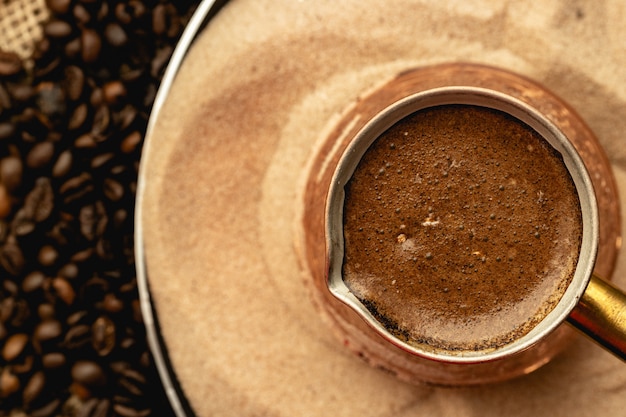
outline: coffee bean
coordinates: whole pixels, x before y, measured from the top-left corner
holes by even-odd
[[[164,34],[167,28],[167,19],[165,5],[163,4],[159,4],[155,6],[152,12],[152,29],[155,34],[160,35]]]
[[[157,77],[161,76],[170,57],[174,47],[168,46],[164,46],[158,50],[156,54],[151,63],[151,68],[150,73],[153,77]],[[153,97],[156,93],[156,91],[149,90],[150,93],[148,99],[153,99]]]
[[[79,324],[71,327],[67,332],[63,343],[66,348],[74,350],[84,346],[89,343],[91,338],[90,327],[87,325],[83,325]]]
[[[66,110],[65,95],[60,85],[52,82],[42,82],[36,86],[36,103],[40,111],[50,119],[55,120],[64,114]],[[24,111],[23,115],[32,119],[36,119],[37,112],[33,111],[30,115]]]
[[[16,276],[20,274],[25,264],[24,256],[20,247],[16,244],[12,242],[6,242],[0,249],[0,265],[5,271],[11,275]]]
[[[79,360],[71,367],[71,376],[74,382],[78,383],[87,387],[100,387],[106,384],[107,379],[105,374],[100,365],[95,362],[87,360]]]
[[[9,85],[10,94],[14,101],[21,104],[29,101],[33,97],[35,90],[32,85],[19,84]]]
[[[94,137],[91,133],[87,133],[80,136],[75,140],[74,145],[75,147],[80,149],[83,148],[93,148],[97,146],[97,143]]]
[[[96,156],[91,160],[91,164],[90,165],[92,169],[96,169],[101,167],[103,166],[108,162],[112,160],[115,156],[116,155],[112,152],[107,152],[109,153],[104,153]]]
[[[116,332],[114,323],[109,318],[104,316],[99,316],[94,322],[91,327],[91,335],[92,345],[95,351],[101,356],[106,356],[115,348],[115,334]]]
[[[121,2],[115,5],[114,14],[117,20],[121,23],[125,25],[129,24],[132,20],[132,16],[129,12],[128,5],[123,2]]]
[[[61,336],[62,332],[62,327],[60,322],[56,320],[52,319],[48,319],[39,323],[35,328],[33,335],[33,345],[37,352],[43,352],[48,342],[52,342]]]
[[[26,293],[30,293],[40,289],[43,287],[46,277],[42,272],[38,271],[33,271],[26,276],[22,282],[22,290]]]
[[[60,153],[52,169],[52,176],[58,178],[66,176],[70,172],[72,165],[73,160],[73,156],[70,150],[67,150]]]
[[[69,36],[72,32],[72,26],[68,23],[62,20],[52,19],[43,25],[43,30],[45,35],[51,38],[63,38]]]
[[[72,286],[68,281],[63,278],[57,277],[52,280],[52,286],[56,292],[59,298],[67,305],[72,305],[75,299],[76,294]]]
[[[88,107],[86,103],[82,103],[76,107],[73,112],[68,123],[68,130],[74,130],[78,129],[83,126],[87,118],[88,114]]]
[[[111,117],[109,108],[105,105],[101,105],[95,109],[93,124],[91,132],[96,138],[105,134],[109,127]]]
[[[83,236],[87,239],[91,241],[102,235],[107,227],[108,221],[103,203],[98,201],[92,205],[87,205],[82,207],[79,214],[80,230]]]
[[[17,283],[9,279],[5,279],[3,282],[3,287],[6,292],[5,296],[17,296],[18,294],[19,288]]]
[[[16,214],[12,226],[15,233],[21,237],[31,232],[34,227],[34,223],[39,223],[45,221],[50,215],[54,207],[54,193],[49,179],[45,177],[40,177],[35,182],[33,189],[26,195],[22,208]]]
[[[67,279],[73,279],[77,278],[79,274],[79,269],[78,267],[75,263],[71,262],[65,265],[59,269],[58,274],[58,275]]]
[[[22,60],[19,55],[13,52],[7,52],[0,49],[0,76],[9,76],[14,75],[18,73],[22,70]]]
[[[0,183],[0,219],[6,218],[11,214],[12,206],[11,197],[7,189],[4,184]]]
[[[91,20],[91,16],[87,10],[82,4],[79,3],[74,6],[73,10],[73,14],[75,18],[76,21],[82,26],[83,26]]]
[[[6,398],[20,390],[20,382],[17,376],[12,373],[8,367],[5,367],[0,374],[0,398]]]
[[[44,167],[50,162],[54,155],[54,147],[53,143],[45,141],[47,142],[41,142],[35,145],[26,156],[26,165],[32,169],[36,169]]]
[[[64,47],[64,52],[65,56],[71,59],[77,59],[81,55],[82,49],[82,42],[80,36],[76,36],[76,37],[66,43]]]
[[[23,333],[19,333],[11,336],[7,339],[3,348],[2,353],[2,357],[8,362],[12,361],[21,355],[29,339],[28,335]]]
[[[57,14],[63,14],[68,13],[71,2],[71,0],[46,0],[46,4],[50,11],[51,11]]]
[[[43,389],[46,382],[45,374],[41,370],[33,374],[23,389],[22,394],[23,402],[27,405],[35,401],[41,393]]]
[[[11,99],[10,95],[6,88],[3,84],[0,84],[0,110],[4,109],[8,110],[12,107]]]
[[[79,99],[82,95],[84,89],[85,81],[85,76],[83,71],[79,66],[71,65],[66,67],[64,71],[65,75],[64,85],[67,97],[71,100],[75,101]]]
[[[52,266],[56,261],[58,257],[58,252],[53,245],[45,245],[40,248],[37,259],[40,264],[44,266]]]
[[[109,293],[105,295],[105,296],[102,302],[102,308],[106,311],[112,313],[118,313],[122,311],[124,307],[124,303],[117,297],[113,293]]]
[[[15,135],[16,130],[14,125],[12,123],[8,122],[0,122],[0,140],[5,140],[10,138]]]
[[[124,194],[124,188],[122,184],[117,181],[110,178],[104,179],[104,193],[106,197],[110,200],[115,202],[120,200]]]
[[[53,320],[55,316],[55,310],[54,306],[48,303],[43,303],[38,306],[38,315],[42,321]]]
[[[94,408],[92,414],[88,417],[106,417],[109,415],[109,411],[111,407],[110,400],[106,399],[101,399]]]
[[[83,173],[68,180],[62,184],[59,190],[63,198],[64,204],[69,204],[80,199],[90,193],[94,189],[91,175],[87,173]]]
[[[103,87],[103,97],[106,103],[113,104],[117,103],[120,99],[126,95],[126,89],[124,85],[121,81],[116,80],[106,83]]]
[[[122,152],[127,153],[131,153],[135,151],[140,144],[144,136],[138,131],[134,131],[127,135],[123,140],[120,146]]]
[[[0,181],[6,188],[7,191],[12,192],[18,189],[22,182],[23,174],[23,164],[21,159],[16,156],[8,156],[0,159]]]
[[[94,29],[84,28],[81,32],[81,56],[84,62],[88,63],[92,63],[96,61],[99,57],[101,49],[101,40],[98,34]]]
[[[126,44],[128,40],[128,36],[122,27],[117,23],[113,22],[106,25],[104,32],[105,37],[108,43],[115,47],[120,47]]]
[[[66,358],[62,353],[58,352],[52,352],[46,354],[42,356],[42,364],[44,368],[49,369],[58,369],[62,367],[66,364]]]

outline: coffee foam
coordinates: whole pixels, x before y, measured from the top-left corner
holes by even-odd
[[[531,128],[497,111],[471,106],[446,106],[421,111],[399,122],[380,137],[365,154],[347,186],[344,219],[345,258],[344,281],[366,307],[389,331],[408,343],[438,350],[490,350],[510,343],[527,333],[551,311],[561,298],[573,276],[581,244],[582,228],[580,205],[574,185],[560,155]]]

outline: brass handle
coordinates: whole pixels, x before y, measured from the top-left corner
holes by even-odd
[[[593,274],[584,294],[577,305],[567,318],[569,322],[588,336],[623,360],[626,360],[626,294],[609,282]]]

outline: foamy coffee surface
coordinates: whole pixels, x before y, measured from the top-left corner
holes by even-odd
[[[571,280],[576,266],[582,238],[580,205],[573,182],[559,154],[531,128],[503,113],[478,106],[441,106],[420,111],[400,121],[378,138],[365,154],[347,185],[344,212],[344,257],[343,274],[345,283],[379,321],[393,333],[410,344],[421,345],[434,350],[480,350],[500,347],[526,334],[556,306]]]

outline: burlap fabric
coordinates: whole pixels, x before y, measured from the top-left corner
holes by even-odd
[[[36,42],[42,39],[43,35],[41,23],[48,19],[49,15],[49,11],[44,0],[0,0],[0,49],[9,52],[14,52],[27,62],[33,52]]]

